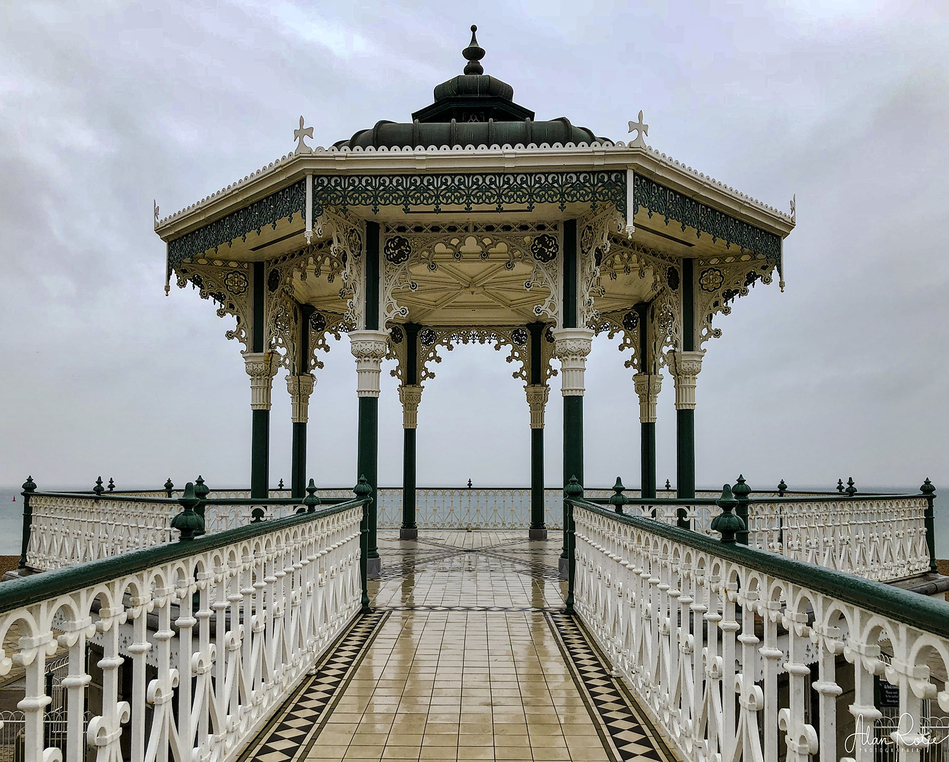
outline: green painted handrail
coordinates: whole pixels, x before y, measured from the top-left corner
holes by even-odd
[[[269,534],[284,528],[330,516],[350,509],[368,505],[370,499],[363,497],[349,499],[313,513],[302,513],[261,523],[244,525],[236,528],[202,536],[187,542],[173,542],[79,565],[45,572],[5,582],[0,586],[0,613],[71,593],[91,586],[140,572],[146,569],[220,547]],[[161,501],[179,505],[177,500],[165,498]]]
[[[779,578],[924,631],[949,639],[949,602],[935,599],[882,583],[864,579],[740,544],[725,544],[713,538],[651,519],[619,514],[583,499],[565,498],[565,502],[613,520]]]

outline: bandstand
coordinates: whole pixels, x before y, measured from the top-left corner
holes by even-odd
[[[190,285],[234,323],[227,336],[243,346],[252,410],[251,490],[212,489],[202,480],[129,491],[99,477],[91,490],[49,491],[24,482],[21,566],[0,591],[0,754],[23,762],[298,762],[366,759],[809,762],[949,761],[949,578],[938,575],[933,486],[927,478],[916,495],[860,492],[852,478],[825,492],[751,488],[742,476],[714,496],[696,494],[694,423],[697,378],[718,320],[756,284],[782,278],[782,241],[796,223],[791,217],[759,203],[648,147],[642,111],[626,144],[598,137],[564,118],[542,121],[513,101],[513,88],[484,72],[473,26],[464,73],[435,87],[434,102],[403,123],[382,122],[326,149],[307,145],[313,131],[300,120],[295,151],[177,214],[154,222],[167,247],[168,284]],[[423,389],[447,348],[476,341],[503,349],[526,393],[531,431],[530,526],[418,534],[427,493],[416,488],[416,430]],[[641,469],[639,489],[585,490],[583,483],[585,362],[597,334],[617,337],[640,404]],[[307,481],[306,429],[318,371],[332,342],[347,334],[357,370],[358,441],[352,493],[328,494]],[[400,532],[376,532],[391,491],[377,486],[380,377],[384,360],[393,360],[403,412],[404,455]],[[544,418],[552,377],[559,374],[563,398],[563,526],[545,517]],[[273,377],[285,369],[293,422],[291,491],[269,489],[269,432]],[[663,368],[676,384],[677,489],[656,490],[655,424]],[[548,525],[562,532],[563,546],[544,542]]]
[[[415,537],[416,425],[423,390],[442,349],[472,341],[502,345],[525,388],[531,431],[531,539],[546,538],[544,510],[544,413],[558,360],[564,405],[563,484],[573,476],[583,483],[583,407],[585,358],[597,333],[619,336],[640,405],[642,498],[656,496],[655,437],[656,401],[665,367],[675,383],[678,498],[695,497],[694,395],[708,340],[721,334],[712,321],[759,282],[767,284],[782,270],[782,241],[794,227],[794,220],[646,146],[644,117],[628,124],[632,139],[626,144],[598,136],[564,118],[536,121],[534,112],[514,102],[512,86],[484,72],[474,26],[463,73],[435,87],[434,101],[403,123],[381,121],[328,148],[308,146],[313,131],[300,118],[295,151],[179,213],[154,222],[167,247],[167,274],[181,287],[190,284],[237,323],[226,335],[241,344],[251,386],[252,434],[251,495],[259,499],[268,495],[269,415],[273,376],[284,367],[293,408],[292,495],[304,496],[308,405],[330,339],[348,335],[357,366],[359,407],[357,474],[376,488],[379,379],[383,360],[394,359],[404,425],[403,540]],[[369,520],[371,572],[379,568],[374,510]]]

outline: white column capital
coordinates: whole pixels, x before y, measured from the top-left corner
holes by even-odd
[[[351,344],[351,351],[356,360],[357,374],[357,397],[379,397],[380,391],[381,364],[387,353],[387,332],[375,330],[356,330],[348,333]]]
[[[422,385],[404,385],[399,387],[399,394],[400,400],[403,406],[403,428],[408,429],[417,429],[417,415],[418,407],[420,403],[423,389]]]
[[[639,398],[640,408],[640,423],[655,423],[657,419],[657,398],[661,388],[662,376],[657,374],[636,373],[633,378],[635,390]]]
[[[549,386],[542,384],[536,384],[525,386],[527,400],[530,410],[530,423],[531,429],[544,429],[544,421],[545,407],[549,397]]]
[[[705,350],[698,351],[666,352],[667,366],[674,379],[676,395],[676,408],[692,410],[696,407],[695,395],[696,379],[701,370]]]
[[[242,353],[245,360],[245,370],[251,381],[251,410],[271,410],[271,399],[272,379],[276,374],[279,364],[271,351],[257,353],[253,352],[246,352]]]
[[[294,376],[289,374],[286,379],[288,391],[291,397],[291,419],[293,423],[307,423],[308,417],[308,402],[316,383],[316,378],[310,373]]]
[[[555,355],[561,363],[562,396],[584,396],[584,375],[586,358],[591,351],[594,331],[583,328],[562,328],[552,330],[552,334],[555,340]]]

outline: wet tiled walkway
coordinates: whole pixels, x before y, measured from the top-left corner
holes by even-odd
[[[380,532],[380,552],[384,565],[382,578],[370,584],[374,615],[358,620],[340,644],[248,750],[245,758],[269,762],[302,762],[306,760],[521,760],[539,762],[559,760],[672,760],[609,675],[582,632],[569,617],[562,616],[565,587],[556,577],[561,535],[554,533],[547,542],[529,542],[522,532],[434,532],[422,532],[417,542],[400,542],[394,532]]]

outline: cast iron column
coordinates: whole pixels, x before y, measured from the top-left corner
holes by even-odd
[[[245,360],[245,369],[251,379],[252,437],[251,466],[251,498],[264,499],[269,498],[269,416],[270,412],[272,379],[277,370],[276,363],[271,363],[271,353],[266,350],[265,319],[265,263],[256,261],[252,267],[252,313],[251,350],[243,353]]]
[[[549,387],[546,383],[546,367],[544,363],[543,343],[546,325],[540,322],[528,324],[530,347],[530,382],[525,388],[530,414],[531,438],[531,519],[529,533],[529,540],[547,540],[547,531],[545,521],[544,435],[544,414],[549,395]]]
[[[423,388],[418,385],[404,385],[399,388],[399,394],[403,407],[404,446],[403,459],[403,510],[402,525],[400,529],[400,540],[417,540],[418,530],[416,520],[416,448],[417,414]]]
[[[641,431],[641,481],[642,497],[648,499],[656,498],[656,442],[657,398],[661,388],[662,376],[657,374],[638,373],[633,377],[635,390],[639,398]]]
[[[667,365],[673,377],[675,385],[677,417],[677,497],[687,499],[695,498],[695,464],[694,419],[696,378],[701,370],[701,364],[705,351],[667,352]]]
[[[308,403],[316,382],[315,377],[309,373],[298,375],[288,375],[286,379],[289,394],[291,398],[292,442],[291,465],[291,497],[296,498],[303,498],[305,494],[306,482],[306,459],[308,408]]]
[[[592,346],[594,331],[584,328],[561,328],[553,331],[556,344],[556,355],[561,363],[562,393],[564,402],[563,447],[564,487],[573,477],[582,487],[583,473],[583,402],[585,363]],[[561,577],[571,579],[574,559],[570,551],[573,531],[572,509],[566,509],[564,519],[564,532],[567,537],[566,559],[561,558]],[[577,495],[582,498],[582,492]]]
[[[380,330],[380,230],[378,222],[367,222],[364,260],[365,330],[350,331],[351,349],[357,364],[358,428],[357,478],[364,475],[371,488],[368,521],[368,573],[370,577],[377,577],[382,569],[377,544],[378,468],[378,399],[380,392],[381,363],[386,354],[388,333]]]
[[[269,419],[271,404],[272,380],[278,368],[271,352],[244,352],[243,356],[245,360],[245,369],[251,380],[252,438],[251,481],[251,497],[255,499],[265,499],[269,497]]]
[[[403,512],[400,540],[416,540],[418,536],[416,517],[416,497],[417,475],[416,450],[417,446],[417,413],[423,388],[419,383],[418,350],[418,336],[422,326],[414,323],[408,323],[404,326],[406,346],[406,366],[404,370],[405,383],[399,388],[400,400],[403,406],[404,447],[403,452],[403,494],[402,498]]]

